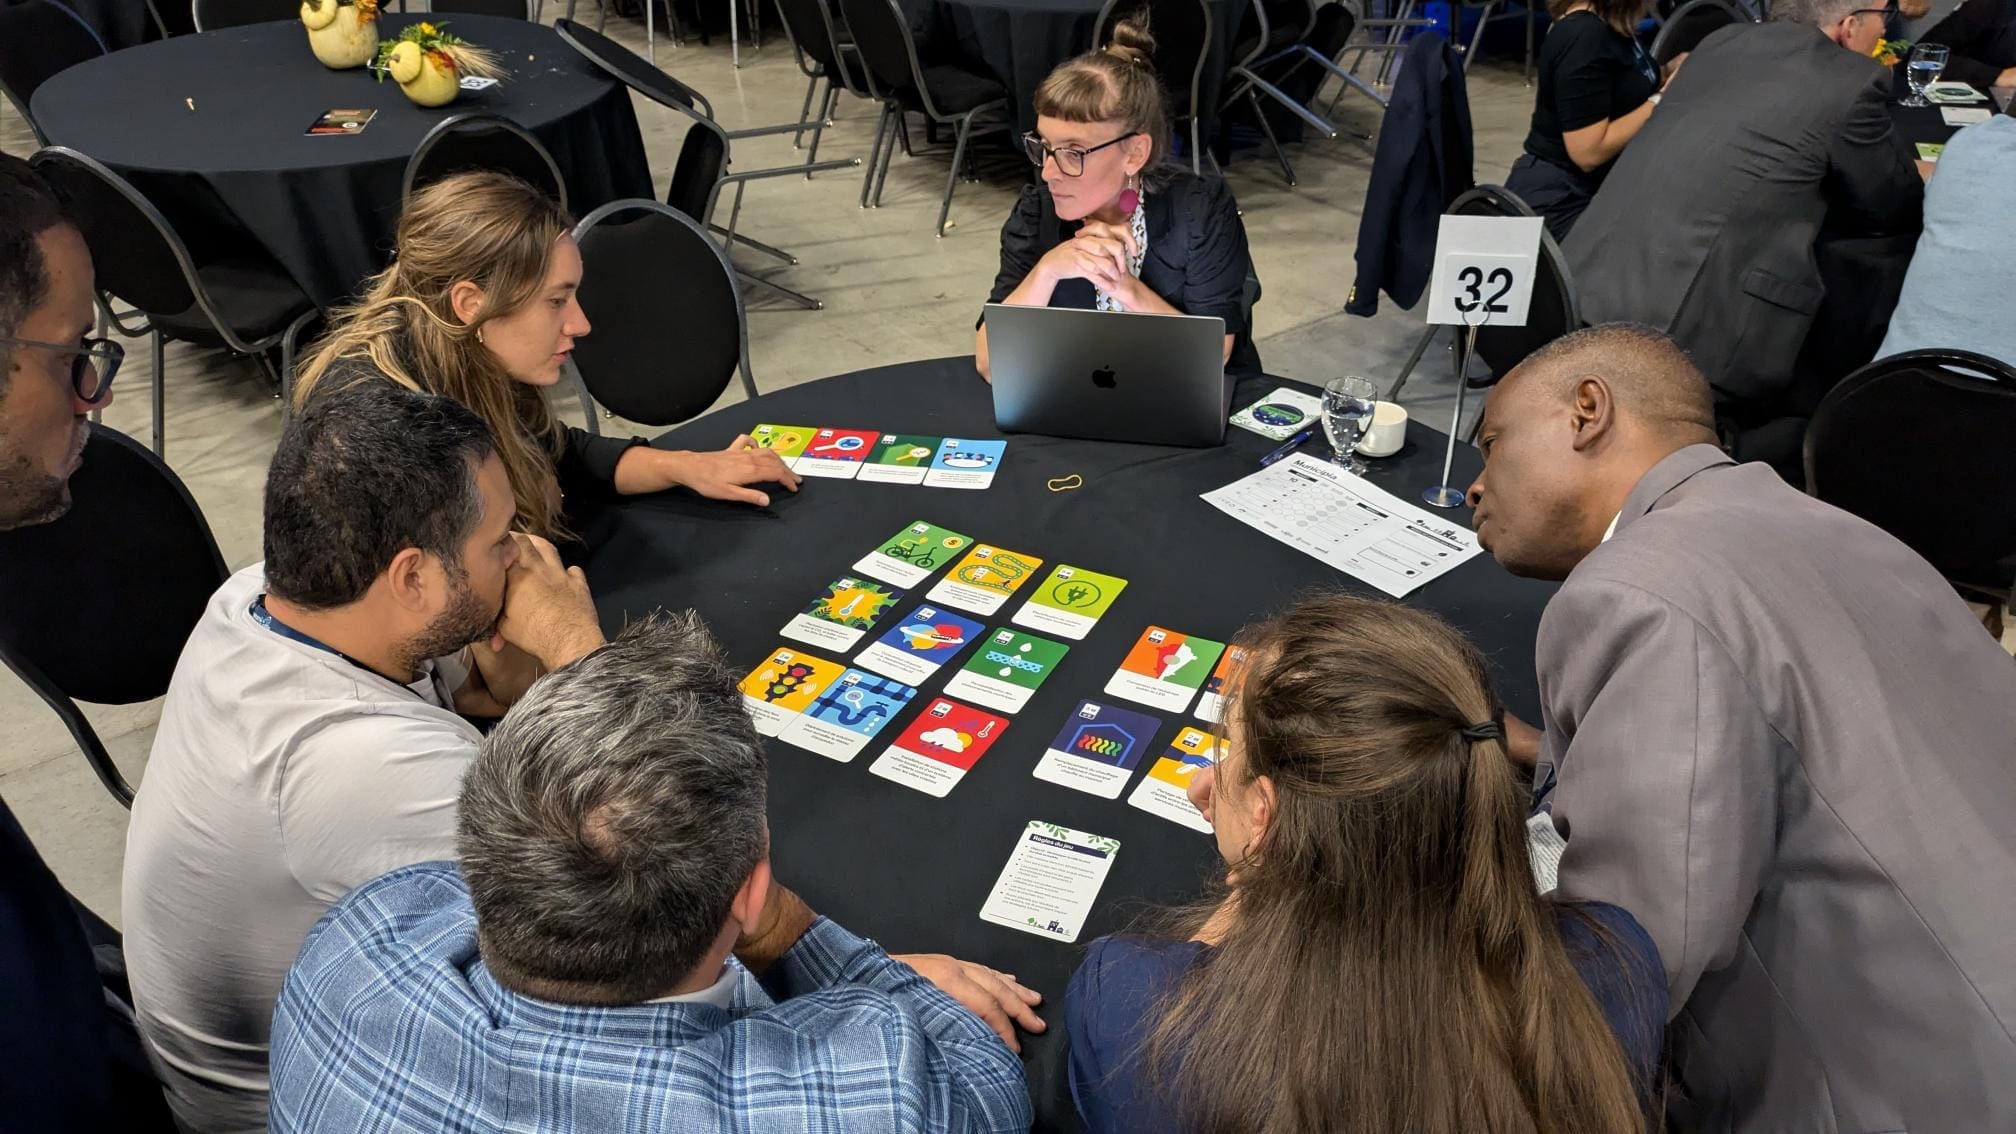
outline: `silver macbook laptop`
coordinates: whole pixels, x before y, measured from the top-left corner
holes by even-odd
[[[1002,431],[1104,440],[1197,447],[1222,444],[1226,430],[1231,389],[1223,366],[1224,321],[1220,318],[988,304],[985,309],[996,423]]]

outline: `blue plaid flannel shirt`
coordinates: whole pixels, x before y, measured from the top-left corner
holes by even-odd
[[[478,956],[475,915],[464,883],[452,862],[404,867],[352,891],[315,925],[284,985],[271,1033],[271,1129],[276,1132],[664,1131],[668,1132],[1027,1131],[1033,1115],[1020,1062],[985,1024],[880,948],[822,917],[760,982],[740,966],[731,1011],[699,1003],[644,1004],[611,1008],[560,1005],[520,996],[497,983]]]

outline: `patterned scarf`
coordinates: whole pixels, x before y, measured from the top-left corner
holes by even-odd
[[[1147,247],[1147,235],[1145,221],[1146,190],[1140,190],[1140,197],[1131,216],[1130,225],[1136,251],[1128,258],[1129,275],[1139,279]],[[1095,285],[1096,310],[1118,312],[1127,310],[1120,301]]]

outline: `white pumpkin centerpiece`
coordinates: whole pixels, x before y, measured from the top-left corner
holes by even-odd
[[[455,100],[463,77],[496,77],[500,72],[492,55],[424,20],[404,28],[397,39],[380,45],[374,67],[381,80],[389,74],[411,101],[421,106],[439,107]]]
[[[379,43],[377,23],[379,12],[378,0],[304,0],[300,7],[300,18],[307,30],[311,50],[317,59],[330,69],[347,69],[362,66],[372,61],[378,50]]]

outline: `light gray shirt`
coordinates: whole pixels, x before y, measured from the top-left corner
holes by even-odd
[[[1960,129],[1946,145],[1926,190],[1924,225],[1878,357],[1924,348],[1957,348],[1978,352],[2016,366],[2016,321],[2007,316],[2016,299],[2016,211],[2008,206],[2010,186],[2016,185],[2016,119],[1999,113],[1986,122]]]
[[[1541,761],[1558,773],[1551,814],[1568,843],[1558,870],[1561,896],[1615,903],[1632,913],[1659,945],[1677,1015],[1669,1049],[1691,1101],[1688,1129],[1858,1134],[2008,1129],[2016,1100],[2016,668],[1936,570],[1874,526],[1795,491],[1762,464],[1736,466],[1711,445],[1676,451],[1642,477],[1620,514],[1614,535],[1577,565],[1542,616],[1537,663],[1547,726]]]
[[[454,857],[455,808],[463,773],[477,751],[481,733],[447,707],[468,672],[459,659],[437,660],[409,687],[258,624],[249,611],[266,586],[261,563],[237,572],[215,593],[181,655],[163,706],[152,752],[132,809],[123,880],[125,952],[140,1024],[178,1121],[198,1132],[265,1131],[269,1026],[282,981],[310,928],[332,902],[354,887],[400,865]]]

